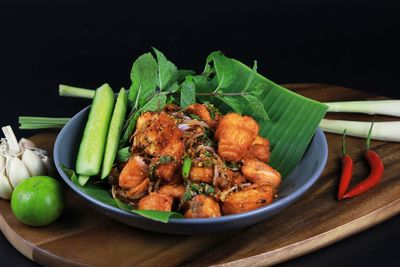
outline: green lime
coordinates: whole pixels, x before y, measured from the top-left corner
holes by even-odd
[[[11,199],[11,207],[14,214],[19,220],[25,224],[33,226],[43,226],[49,224],[57,219],[62,213],[64,209],[64,192],[60,182],[49,176],[35,176],[22,181],[13,191]]]

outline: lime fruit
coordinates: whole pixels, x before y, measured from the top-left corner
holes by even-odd
[[[64,209],[64,203],[65,201],[63,188],[59,182],[53,178],[48,176],[35,176],[22,181],[14,190],[11,199],[11,208],[13,213],[19,220],[25,224],[33,226],[43,226],[49,224],[57,219],[62,213]]]

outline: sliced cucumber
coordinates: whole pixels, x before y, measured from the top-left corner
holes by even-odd
[[[108,176],[110,172],[114,162],[117,152],[122,129],[124,123],[127,107],[127,103],[128,99],[127,94],[124,88],[121,88],[120,92],[119,92],[113,113],[108,133],[107,138],[104,156],[102,170],[101,178],[103,179]]]
[[[85,128],[79,149],[76,166],[76,172],[81,175],[88,176],[96,175],[99,173],[104,154],[106,139],[114,104],[114,93],[107,83],[96,89],[96,91]]]

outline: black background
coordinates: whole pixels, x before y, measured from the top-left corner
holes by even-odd
[[[154,46],[165,53],[168,58],[181,68],[201,70],[206,56],[213,50],[222,50],[225,54],[250,64],[257,59],[259,72],[278,83],[315,82],[340,85],[400,99],[399,62],[400,4],[394,1],[182,1],[46,1],[0,1],[0,89],[2,102],[0,106],[0,123],[18,129],[17,116],[22,115],[53,116],[71,116],[88,104],[86,100],[58,98],[58,83],[94,88],[107,81],[115,90],[122,86],[128,87],[130,67],[134,59]],[[394,249],[400,240],[400,218],[398,216],[378,226],[319,251],[284,264],[288,266],[304,265],[323,266],[344,265],[361,263],[370,266],[385,263],[393,266],[399,258]],[[0,242],[0,255],[1,265],[24,265],[28,262],[1,237]],[[35,132],[17,131],[19,136],[28,136]]]

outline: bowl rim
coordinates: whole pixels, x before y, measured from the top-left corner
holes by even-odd
[[[310,145],[316,138],[321,141],[321,149],[326,152],[322,154],[321,162],[314,171],[312,176],[302,185],[297,190],[286,196],[278,199],[266,206],[242,213],[229,215],[224,215],[220,217],[208,218],[169,218],[167,224],[189,224],[222,223],[234,221],[250,217],[263,215],[265,213],[272,212],[281,207],[285,207],[291,204],[296,200],[307,192],[317,181],[326,165],[328,156],[328,147],[326,137],[322,129],[318,127],[310,141]],[[60,165],[59,153],[60,149],[61,141],[68,131],[71,126],[72,121],[90,108],[90,104],[73,116],[61,130],[57,136],[54,146],[53,153],[54,161],[57,171],[66,184],[76,193],[85,199],[91,204],[93,204],[118,215],[131,217],[144,220],[149,220],[155,222],[160,222],[137,214],[129,212],[107,204],[90,196],[87,195],[74,184],[66,174]],[[299,163],[300,165],[304,158]],[[288,176],[294,171],[293,170]]]

